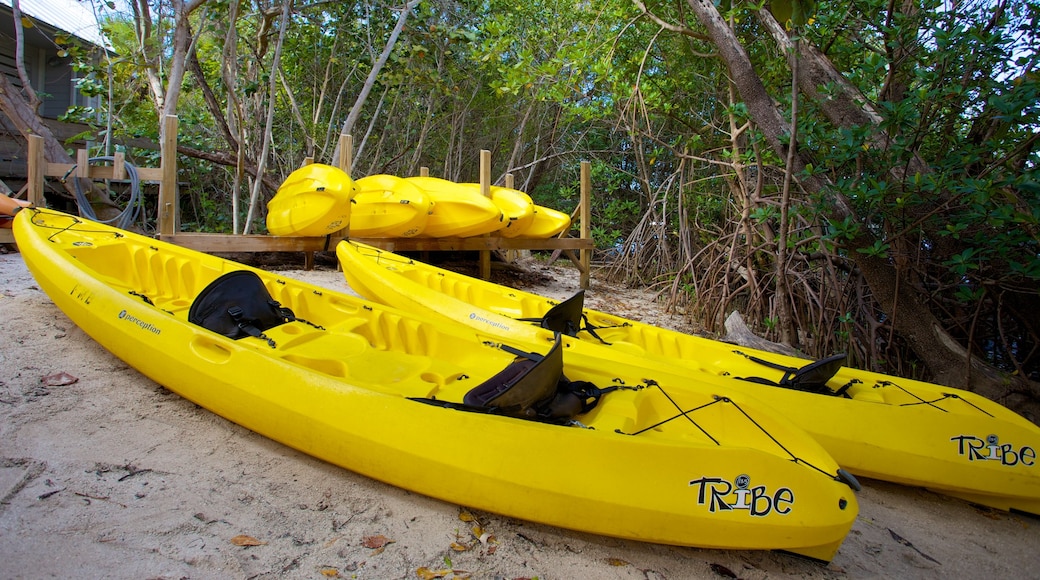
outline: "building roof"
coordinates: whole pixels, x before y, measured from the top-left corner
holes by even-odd
[[[96,16],[94,12],[94,7],[90,0],[20,0],[20,9],[24,15],[62,31],[71,34],[84,41],[99,47],[107,47],[108,43],[102,33]],[[14,0],[0,0],[0,5],[11,8]]]

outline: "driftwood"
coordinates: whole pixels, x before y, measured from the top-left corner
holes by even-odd
[[[760,350],[791,356],[806,358],[805,355],[786,345],[769,341],[753,333],[748,327],[738,311],[733,311],[725,321],[726,334],[722,339],[722,341]]]

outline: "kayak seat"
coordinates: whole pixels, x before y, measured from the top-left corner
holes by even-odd
[[[501,343],[495,346],[518,357],[503,370],[466,393],[461,404],[427,397],[409,397],[413,401],[464,411],[497,414],[556,424],[567,424],[576,416],[589,412],[597,406],[602,396],[619,389],[632,387],[614,386],[602,389],[587,381],[571,381],[563,375],[563,349],[561,335],[556,332],[554,346],[544,355],[526,352]]]
[[[837,393],[826,385],[841,368],[847,356],[844,352],[815,361],[799,368],[790,367],[748,355],[739,351],[733,351],[744,356],[753,362],[778,370],[784,371],[784,375],[779,381],[775,381],[760,377],[734,377],[741,380],[820,394],[837,395],[845,393]]]
[[[570,336],[575,336],[582,328],[581,324],[583,318],[584,290],[579,290],[575,295],[555,305],[547,311],[540,321],[540,327]]]
[[[553,306],[539,319],[535,318],[531,319],[525,318],[519,320],[529,322],[538,322],[541,327],[562,334],[575,337],[582,331],[586,331],[601,342],[608,345],[596,332],[596,328],[589,324],[588,318],[584,313],[584,302],[585,290],[580,290],[571,297]]]
[[[467,392],[463,400],[463,404],[474,407],[492,408],[509,415],[533,417],[537,414],[537,406],[553,399],[563,372],[563,357],[562,342],[558,334],[554,345],[546,355],[542,355],[514,350],[518,357],[510,365],[481,384]]]
[[[273,349],[276,345],[274,341],[264,335],[264,331],[296,319],[292,310],[283,307],[272,298],[263,282],[256,273],[248,270],[237,270],[221,275],[200,292],[189,308],[188,317],[189,322],[235,340],[249,336],[264,339]]]

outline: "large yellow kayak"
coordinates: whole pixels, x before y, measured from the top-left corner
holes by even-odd
[[[491,233],[503,227],[506,222],[501,209],[492,200],[474,192],[464,185],[435,177],[407,177],[406,181],[422,189],[434,201],[434,207],[424,230],[420,235],[424,237],[472,237]]]
[[[563,303],[438,268],[357,243],[341,242],[336,251],[348,282],[358,293],[412,312],[430,312],[496,336],[545,340],[553,328],[571,335],[566,342],[572,357],[578,353],[600,358],[604,364],[627,362],[644,365],[648,373],[669,369],[696,381],[719,386],[720,392],[756,396],[808,431],[846,469],[857,475],[928,488],[996,508],[1040,514],[1040,428],[997,403],[967,391],[845,367],[840,357],[815,362],[764,352],[682,333],[583,308],[579,296]]]
[[[422,233],[433,210],[433,200],[415,185],[399,177],[383,174],[377,174],[358,179],[355,183],[358,192],[354,199],[355,204],[351,212],[350,225],[350,235],[356,237],[413,237]]]
[[[659,543],[717,548],[782,549],[829,561],[851,527],[858,509],[850,477],[806,434],[749,396],[723,393],[714,386],[693,384],[678,377],[619,366],[573,364],[561,341],[527,343],[383,306],[58,212],[26,208],[15,217],[15,236],[29,270],[54,303],[96,341],[145,375],[207,409],[256,432],[334,464],[422,494],[505,515],[588,532]]]
[[[325,236],[347,227],[350,219],[352,200],[356,192],[354,184],[348,174],[338,168],[322,164],[309,164],[294,171],[287,177],[267,206],[266,226],[269,232],[277,236]]]

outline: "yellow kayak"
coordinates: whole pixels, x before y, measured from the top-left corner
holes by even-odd
[[[350,217],[352,200],[356,192],[354,184],[349,175],[336,167],[320,164],[309,164],[294,171],[287,177],[267,206],[268,212],[266,219],[267,230],[274,236],[326,236],[347,227]]]
[[[604,364],[621,363],[641,364],[650,372],[669,370],[735,395],[754,395],[809,432],[842,466],[857,475],[924,487],[991,507],[1040,514],[1040,428],[997,403],[968,391],[844,367],[841,356],[814,362],[750,349],[662,328],[583,308],[580,295],[563,303],[437,268],[357,243],[341,242],[336,251],[348,282],[358,293],[411,312],[429,312],[484,332],[517,339],[546,339],[552,328],[569,335],[565,342],[572,352],[600,358]]]
[[[359,193],[353,198],[355,203],[351,212],[350,225],[350,235],[356,237],[413,237],[422,233],[433,210],[433,200],[418,187],[399,177],[382,174],[378,174],[358,179],[355,183]]]
[[[505,225],[505,219],[501,210],[492,200],[474,192],[462,184],[434,177],[407,177],[406,181],[420,188],[433,200],[434,207],[424,230],[420,235],[424,237],[473,237],[494,232]]]
[[[724,394],[714,386],[693,384],[678,377],[619,366],[573,364],[561,341],[515,342],[488,333],[387,307],[55,211],[26,208],[15,217],[15,236],[29,270],[54,303],[93,339],[145,375],[203,407],[260,434],[334,464],[431,497],[505,515],[587,532],[658,543],[716,548],[781,549],[829,561],[851,527],[858,509],[850,477],[808,436],[749,396]]]
[[[530,225],[525,229],[519,233],[518,237],[532,239],[546,239],[556,236],[570,227],[571,223],[570,216],[567,214],[548,207],[537,205],[534,206],[534,217]]]
[[[519,236],[530,227],[534,219],[534,205],[530,197],[525,193],[515,189],[491,185],[490,188],[491,200],[502,212],[504,225],[493,232],[494,235],[509,238],[514,238]],[[474,195],[480,195],[480,183],[461,183],[459,187],[464,187]]]

